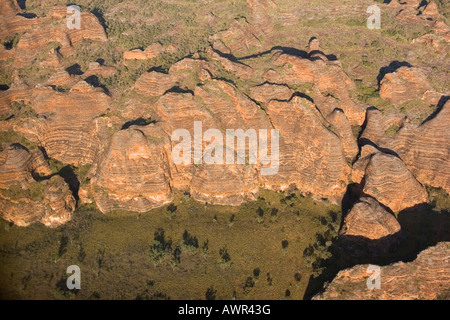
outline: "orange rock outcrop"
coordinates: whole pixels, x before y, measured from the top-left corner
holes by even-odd
[[[19,226],[27,226],[35,222],[39,221],[49,227],[56,227],[70,220],[75,209],[76,202],[68,186],[60,176],[53,176],[41,152],[37,151],[31,153],[24,147],[18,144],[13,144],[0,153],[0,214],[4,220],[10,221]]]
[[[413,262],[399,262],[385,266],[380,266],[380,288],[369,289],[367,286],[367,281],[373,282],[368,278],[374,274],[368,270],[369,265],[357,265],[353,267],[339,272],[332,282],[327,286],[324,292],[312,298],[318,300],[322,299],[371,300],[433,300],[438,298],[442,295],[448,296],[448,289],[450,286],[450,266],[449,261],[450,257],[449,253],[450,246],[450,242],[442,242],[421,252]]]

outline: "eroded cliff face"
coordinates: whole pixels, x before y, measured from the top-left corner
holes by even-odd
[[[0,39],[3,40],[11,34],[18,33],[22,32],[38,24],[37,19],[30,19],[18,14],[22,12],[17,2],[17,1],[8,0],[0,1],[0,8],[3,17],[0,23]]]
[[[341,230],[341,234],[347,237],[358,237],[362,239],[378,240],[397,234],[401,229],[400,225],[395,217],[384,209],[374,198],[366,197],[362,197],[353,207],[344,220],[343,226]]]
[[[405,113],[385,112],[355,98],[355,77],[359,85],[368,81],[358,73],[358,66],[345,69],[356,70],[350,79],[337,57],[322,49],[319,39],[313,38],[301,44],[306,50],[280,46],[285,26],[295,25],[298,12],[282,11],[283,2],[269,0],[259,1],[247,0],[249,16],[232,19],[227,27],[209,37],[209,42],[197,52],[181,58],[166,68],[159,68],[160,59],[178,52],[175,46],[153,42],[140,48],[111,48],[111,42],[99,18],[88,10],[81,10],[81,29],[67,28],[67,6],[57,6],[41,17],[29,18],[14,0],[0,0],[0,9],[3,18],[0,22],[0,62],[12,69],[10,83],[0,91],[0,132],[5,139],[0,154],[0,215],[20,227],[40,222],[52,228],[68,222],[79,204],[93,203],[105,214],[122,209],[130,214],[145,213],[172,202],[174,192],[180,190],[205,204],[237,206],[258,198],[260,188],[281,191],[297,189],[313,198],[347,206],[339,237],[383,252],[395,245],[403,230],[397,218],[399,213],[429,202],[427,187],[439,188],[450,194],[450,143],[448,93],[436,91],[429,77],[430,71],[404,62],[387,72],[373,73],[370,81],[378,84],[379,99],[393,108],[419,103],[436,108],[419,124]],[[439,284],[449,287],[448,243],[441,243],[422,252],[415,261],[382,267],[382,290],[366,290],[367,266],[357,266],[341,272],[327,288],[321,298],[435,299],[441,293]],[[401,2],[393,1],[386,7],[395,10],[395,19],[400,22],[428,26],[429,31],[411,42],[435,47],[437,54],[446,55],[450,32],[435,4],[409,0]],[[250,164],[250,139],[232,151],[233,163],[194,163],[195,123],[201,123],[201,154],[206,153],[212,141],[202,135],[209,130],[217,130],[223,137],[213,142],[218,146],[210,155],[223,150],[223,161],[228,150],[226,130],[256,131],[258,161]],[[55,161],[78,169],[81,187],[70,186],[49,164]],[[179,140],[171,138],[178,129],[189,135],[190,162],[175,163],[172,156],[179,155]],[[78,65],[77,60],[85,56],[92,43],[112,51],[114,66],[97,57]],[[272,130],[279,131],[278,160],[274,159]],[[125,88],[117,89],[116,84],[127,71],[130,75]],[[46,75],[22,74],[36,66]],[[272,163],[262,163],[260,156],[267,151]],[[268,175],[263,173],[275,161],[277,170]],[[262,147],[260,137],[268,134],[267,146]],[[211,11],[209,19],[213,23],[219,18]],[[409,284],[407,278],[418,279],[414,285]],[[12,37],[14,46],[4,42]],[[245,163],[236,163],[240,156]]]
[[[106,112],[110,104],[110,99],[101,88],[94,88],[86,82],[82,81],[77,83],[67,92],[59,92],[48,86],[36,87],[32,92],[31,107],[40,116],[29,124],[28,132],[34,135],[49,156],[62,162],[77,166],[85,164],[92,163],[97,154],[101,139],[107,137],[106,133],[108,120],[98,116],[102,113]]]
[[[56,227],[69,221],[71,218],[76,206],[76,202],[68,186],[62,177],[53,175],[40,150],[31,153],[24,147],[19,144],[13,144],[5,148],[0,155],[0,204],[2,217],[6,220],[10,221],[19,226],[26,226],[39,221],[49,227]]]
[[[90,188],[97,205],[102,212],[107,212],[117,209],[122,209],[137,212],[146,212],[156,207],[169,203],[172,199],[172,194],[169,182],[168,159],[169,140],[166,134],[157,127],[152,125],[141,128],[134,126],[115,133],[105,151],[95,164],[95,172],[91,181]]]
[[[54,42],[61,44],[59,50],[48,51],[47,62],[47,67],[60,67],[60,59],[71,55],[75,52],[73,46],[85,39],[97,41],[107,41],[106,33],[99,21],[92,13],[85,11],[80,12],[80,19],[84,22],[80,24],[80,28],[67,28],[67,17],[71,15],[67,11],[67,6],[55,6],[47,16],[42,18],[22,19],[19,21],[26,20],[22,30],[10,29],[8,33],[16,33],[27,29],[21,37],[14,51],[14,67],[19,68],[30,64],[36,56],[42,51],[46,49],[49,43]],[[49,63],[49,60],[53,60],[53,63]],[[51,57],[56,55],[56,59]],[[7,28],[12,26],[6,25]],[[34,28],[30,29],[31,25]]]
[[[373,275],[373,271],[368,270],[369,265],[358,265],[346,270],[339,272],[335,279],[327,286],[325,292],[314,297],[314,299],[345,299],[358,300],[362,299],[379,300],[432,300],[442,297],[448,297],[448,289],[450,285],[450,272],[449,257],[450,242],[442,242],[421,252],[414,261],[405,263],[399,262],[385,266],[380,266],[380,287],[371,289],[367,288],[367,282],[374,283],[374,281],[368,278]]]
[[[248,1],[251,17],[246,20],[235,20],[230,27],[212,38],[213,45],[201,52],[176,62],[164,73],[156,69],[141,74],[129,89],[132,94],[122,97],[113,92],[107,92],[92,79],[106,79],[117,74],[117,68],[92,61],[84,72],[70,72],[61,66],[81,40],[108,41],[102,26],[95,16],[88,12],[82,12],[82,29],[68,29],[65,25],[67,16],[66,7],[54,7],[47,17],[32,19],[36,25],[26,27],[14,51],[15,68],[31,62],[51,40],[60,43],[61,47],[46,58],[48,69],[56,68],[45,82],[32,87],[15,75],[10,89],[0,92],[0,109],[4,117],[16,114],[13,103],[22,102],[34,112],[32,117],[6,125],[43,149],[48,157],[73,166],[92,166],[87,177],[91,179],[82,183],[82,200],[95,202],[104,213],[117,209],[139,212],[145,212],[170,201],[173,189],[188,191],[197,200],[214,204],[237,205],[256,198],[260,187],[278,191],[296,187],[303,193],[340,204],[351,181],[358,184],[362,195],[370,196],[394,212],[428,201],[424,186],[440,187],[449,191],[448,164],[447,104],[432,119],[413,129],[406,119],[384,119],[377,110],[366,111],[367,106],[353,100],[350,93],[356,86],[344,71],[339,60],[323,52],[318,39],[312,38],[305,51],[277,47],[265,52],[250,62],[235,58],[251,51],[261,39],[273,32],[273,13],[280,10],[274,1]],[[170,140],[172,133],[179,129],[187,130],[193,140],[195,120],[202,123],[202,134],[211,128],[223,132],[223,140],[215,142],[226,150],[226,130],[253,130],[257,133],[279,130],[279,162],[274,173],[269,175],[261,174],[267,164],[249,162],[249,144],[245,146],[246,164],[173,163],[172,152],[179,142]],[[415,68],[403,67],[384,76],[380,83],[380,96],[394,104],[419,98],[438,99],[424,73]],[[153,59],[170,48],[154,43],[141,52],[145,59]],[[7,34],[16,32],[13,15],[21,10],[5,0],[2,4],[12,20],[6,24]],[[360,151],[354,129],[366,123],[359,145],[373,145],[371,152]],[[393,137],[384,133],[393,122],[400,128]],[[124,61],[139,58],[130,53],[125,53]],[[202,149],[212,142],[202,138]],[[265,151],[271,152],[270,137]]]
[[[406,118],[383,116],[379,110],[369,110],[367,116],[367,125],[361,137],[366,142],[374,143],[380,148],[388,150],[396,154],[421,184],[444,189],[449,193],[450,183],[450,179],[448,170],[449,164],[450,144],[449,146],[450,134],[447,129],[449,118],[450,103],[448,101],[440,108],[428,119],[419,125],[415,125]],[[385,134],[391,132],[391,134]]]

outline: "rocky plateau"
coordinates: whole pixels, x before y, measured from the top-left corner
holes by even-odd
[[[382,103],[400,108],[418,101],[426,105],[427,117],[417,124],[407,113],[383,111],[354,97],[361,83],[350,76],[345,65],[314,37],[301,45],[306,50],[266,44],[275,41],[274,33],[295,21],[282,7],[281,1],[247,1],[249,16],[235,18],[227,27],[209,37],[209,44],[200,51],[181,58],[167,69],[143,67],[130,84],[119,90],[111,84],[136,63],[149,63],[178,52],[174,46],[151,41],[147,47],[119,51],[117,61],[91,60],[82,68],[74,68],[80,47],[92,44],[106,47],[111,40],[102,20],[94,12],[81,11],[81,29],[68,29],[66,6],[56,6],[44,16],[30,18],[15,0],[0,0],[0,39],[3,43],[16,35],[21,35],[14,47],[0,46],[0,61],[11,73],[10,85],[0,91],[0,126],[2,150],[0,154],[0,217],[16,225],[25,227],[38,221],[53,229],[70,221],[78,206],[92,203],[104,214],[120,209],[131,215],[152,214],[152,209],[171,203],[177,190],[204,204],[237,206],[257,199],[261,188],[278,192],[296,190],[317,200],[339,205],[348,202],[339,237],[370,246],[374,241],[386,251],[396,244],[402,232],[397,214],[430,202],[427,188],[436,188],[450,194],[450,103],[447,92],[435,88],[429,78],[430,70],[405,63],[389,72],[371,75]],[[442,242],[421,252],[415,260],[382,266],[381,290],[366,290],[367,265],[358,265],[340,272],[315,299],[435,299],[450,287],[449,242]],[[225,131],[230,130],[255,130],[261,134],[276,129],[279,133],[279,158],[277,171],[270,175],[262,174],[269,165],[259,158],[255,163],[249,163],[251,145],[239,146],[232,153],[233,158],[239,158],[238,151],[245,151],[245,163],[174,163],[172,159],[179,141],[172,140],[173,132],[182,128],[192,137],[196,136],[194,121],[201,122],[203,139],[200,143],[204,157],[210,143],[226,148]],[[448,53],[450,32],[434,1],[425,4],[410,0],[401,2],[393,1],[386,7],[396,12],[395,19],[403,23],[412,23],[429,26],[430,32],[414,39],[412,45],[426,45]],[[38,66],[47,72],[46,79],[34,81],[25,70]],[[64,166],[86,171],[71,181],[62,174]],[[209,128],[223,133],[223,140],[213,141],[204,134]],[[274,156],[272,147],[275,143],[272,136],[262,151]],[[55,162],[61,165],[56,169],[50,166]],[[348,203],[350,191],[354,201]]]

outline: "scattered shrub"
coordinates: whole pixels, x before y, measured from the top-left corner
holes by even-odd
[[[170,253],[172,249],[172,241],[170,240],[166,240],[165,237],[165,233],[163,229],[159,228],[155,231],[154,236],[154,240],[152,244],[150,246],[149,252],[149,256],[150,260],[154,262],[155,266],[157,264],[166,258]]]
[[[243,287],[244,291],[244,294],[248,294],[252,287],[253,288],[255,284],[255,282],[252,277],[247,277],[247,278]]]
[[[217,290],[214,290],[213,286],[209,287],[206,291],[206,292],[205,296],[206,300],[215,300],[216,298]]]
[[[229,254],[226,248],[223,248],[219,250],[219,253],[221,260],[222,263],[226,263],[230,262],[231,259]]]

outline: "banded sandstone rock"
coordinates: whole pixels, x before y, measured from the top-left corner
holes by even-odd
[[[4,220],[10,221],[19,226],[26,226],[39,221],[49,227],[55,227],[65,223],[71,219],[72,214],[75,210],[76,202],[68,186],[60,176],[53,176],[41,152],[37,151],[31,153],[24,147],[17,144],[13,144],[3,151],[0,156],[0,213]],[[34,181],[34,177],[39,181]]]
[[[327,198],[336,203],[342,199],[350,174],[350,169],[345,158],[344,150],[340,137],[328,129],[329,124],[309,101],[296,97],[290,100],[280,101],[275,100],[267,101],[270,97],[291,98],[290,90],[286,87],[278,85],[266,85],[273,87],[275,91],[262,98],[268,102],[266,112],[233,85],[224,81],[211,79],[205,80],[201,86],[196,86],[192,93],[166,92],[153,107],[156,114],[154,118],[169,137],[175,129],[185,129],[194,137],[194,121],[201,121],[203,133],[208,129],[218,129],[223,132],[227,129],[242,129],[267,130],[270,136],[270,130],[275,128],[280,130],[280,158],[279,171],[273,175],[265,176],[260,174],[261,164],[247,166],[241,165],[209,165],[175,164],[170,161],[171,182],[174,188],[185,190],[189,189],[194,198],[201,201],[211,203],[237,205],[246,200],[254,199],[259,185],[274,190],[285,190],[295,183],[301,191],[320,197]],[[168,77],[173,77],[184,70],[183,64],[170,69]],[[187,60],[188,65],[197,65],[193,61]],[[203,148],[208,145],[210,141],[203,141]],[[271,149],[270,138],[267,148]],[[172,148],[177,144],[173,141]]]
[[[115,67],[102,65],[98,62],[90,62],[88,68],[83,74],[83,77],[88,77],[94,75],[100,76],[105,78],[109,77],[113,75],[118,71]]]
[[[234,74],[238,77],[247,80],[255,76],[255,72],[252,68],[245,64],[240,62],[235,62],[223,56],[218,53],[213,51],[208,48],[207,52],[210,54],[212,59],[217,61],[228,71]]]
[[[281,68],[280,72],[269,70],[264,75],[266,80],[273,83],[292,85],[310,85],[314,90],[314,101],[321,112],[326,118],[337,107],[341,109],[352,125],[362,125],[365,118],[365,108],[355,104],[350,97],[348,91],[355,88],[354,84],[344,72],[341,65],[335,61],[325,61],[321,59],[310,60],[310,59],[277,51],[273,56],[273,64]],[[335,104],[330,107],[330,99],[333,95]]]
[[[435,114],[431,118],[420,125],[415,125],[407,121],[404,117],[398,118],[383,116],[379,110],[369,110],[367,116],[367,126],[362,134],[361,138],[374,143],[381,148],[385,148],[398,154],[408,169],[422,184],[438,188],[442,188],[448,192],[450,191],[450,173],[447,169],[450,164],[450,133],[448,129],[448,125],[450,117],[450,102],[448,102]],[[394,125],[399,130],[393,135],[386,135],[386,131]]]
[[[138,127],[133,126],[128,129],[119,131],[114,134],[108,146],[95,165],[93,177],[91,183],[92,192],[97,205],[101,211],[105,213],[114,210],[120,209],[137,212],[146,212],[153,208],[164,205],[172,200],[172,195],[169,177],[168,163],[169,141],[167,135],[157,127],[152,125]]]
[[[259,184],[257,171],[255,165],[245,166],[235,164],[231,165],[225,164],[203,164],[193,170],[193,177],[190,183],[190,193],[195,200],[210,204],[223,205],[239,205],[246,201],[256,200],[259,190]]]
[[[365,242],[365,240],[389,240],[385,238],[395,236],[401,229],[400,225],[394,216],[383,208],[375,199],[368,197],[362,197],[353,207],[344,220],[340,233],[344,237],[353,241]]]
[[[351,125],[344,113],[341,109],[338,108],[328,115],[327,120],[331,125],[333,130],[334,130],[341,140],[345,155],[348,160],[352,162],[356,157],[359,151],[356,139],[353,133]]]
[[[436,299],[442,295],[448,296],[448,289],[450,286],[450,266],[449,261],[450,257],[449,253],[450,246],[450,242],[441,242],[434,246],[429,248],[421,252],[414,261],[405,263],[399,262],[385,266],[380,266],[380,289],[368,289],[367,284],[368,278],[374,274],[368,271],[369,265],[358,265],[346,270],[340,271],[331,283],[326,287],[324,292],[314,297],[313,299],[322,300],[334,299],[369,300],[432,300]]]
[[[25,29],[29,29],[21,37],[15,50],[13,66],[19,68],[29,65],[39,53],[46,49],[48,44],[55,41],[61,45],[59,52],[64,57],[73,53],[73,45],[80,42],[84,39],[88,39],[96,41],[107,41],[106,33],[99,21],[92,13],[82,10],[80,18],[82,22],[79,29],[69,29],[67,25],[67,6],[57,6],[53,8],[48,17],[32,19],[39,25],[32,28],[29,26]],[[50,23],[52,18],[57,20],[58,24]],[[8,35],[15,32],[12,30],[8,29]]]
[[[168,90],[174,86],[174,82],[168,74],[153,71],[148,73],[145,73],[136,81],[135,86],[136,91],[139,93],[152,96],[159,96],[164,94]]]
[[[263,42],[269,37],[271,36],[274,26],[274,18],[278,12],[278,7],[274,1],[270,0],[256,1],[252,0],[248,0],[247,4],[250,10],[250,15],[246,18],[240,18],[233,20],[228,28],[211,37],[210,40],[214,43],[213,48],[223,53],[238,55],[248,55],[251,51],[262,47]]]
[[[132,49],[134,50],[127,51],[123,53],[123,59],[126,60],[147,60],[147,55],[140,49]]]
[[[428,202],[428,196],[425,189],[414,177],[409,171],[401,160],[395,156],[382,153],[376,153],[371,156],[365,171],[364,180],[363,192],[373,197],[383,204],[387,206],[392,210],[396,212],[415,206],[415,205]]]
[[[264,186],[270,189],[279,189],[284,190],[293,182],[301,192],[310,193],[315,197],[328,198],[331,202],[340,203],[345,192],[351,170],[346,161],[342,142],[336,134],[328,129],[329,124],[322,116],[313,103],[306,99],[296,96],[287,102],[272,100],[267,107],[267,113],[274,127],[280,130],[280,166],[278,175],[265,177]]]
[[[0,115],[8,116],[14,113],[11,103],[21,101],[25,102],[29,102],[31,98],[30,89],[26,84],[22,83],[23,84],[13,84],[8,90],[0,91]]]
[[[172,65],[169,70],[169,74],[172,80],[188,87],[192,88],[197,85],[197,79],[202,82],[211,79],[212,75],[217,71],[217,67],[215,66],[209,61],[201,59],[185,58],[177,62]]]
[[[397,105],[411,100],[422,99],[424,93],[428,90],[432,89],[430,84],[425,74],[418,68],[404,66],[397,69],[395,72],[386,74],[380,83],[380,96],[391,104]]]
[[[37,87],[32,91],[31,106],[36,113],[43,116],[34,121],[33,131],[38,144],[45,149],[49,157],[56,159],[65,163],[76,165],[92,163],[99,148],[102,138],[107,136],[107,120],[98,116],[110,107],[110,97],[105,94],[102,89],[93,87],[81,80],[67,92],[59,92],[49,87]]]
[[[135,49],[128,51],[124,52],[123,55],[124,60],[145,60],[155,58],[159,56],[162,52],[166,51],[168,52],[172,50],[171,48],[164,48],[161,44],[157,43],[155,43],[150,45],[144,50],[139,49]]]
[[[1,153],[2,155],[0,165],[0,189],[6,189],[12,185],[15,184],[25,185],[33,180],[33,174],[37,177],[50,175],[52,173],[48,167],[41,152],[38,151],[31,153],[24,147],[19,144],[13,144],[8,147]]]
[[[285,85],[265,83],[251,88],[250,89],[250,93],[253,98],[257,101],[262,102],[266,104],[273,100],[289,100],[292,96],[293,92],[289,88],[289,87]]]
[[[0,12],[2,12],[2,18],[0,21],[0,40],[3,41],[10,35],[17,33],[20,33],[35,26],[38,22],[38,19],[34,18],[29,19],[18,14],[22,12],[16,0],[0,0]]]

